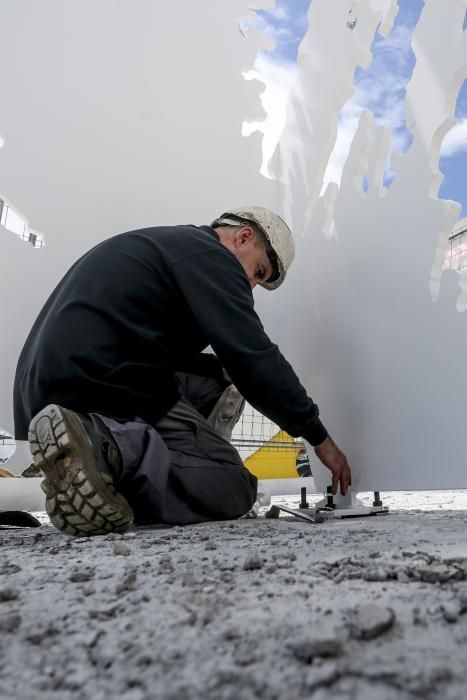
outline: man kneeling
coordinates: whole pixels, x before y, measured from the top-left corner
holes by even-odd
[[[257,484],[230,443],[230,433],[243,407],[243,396],[261,412],[293,436],[301,436],[314,446],[317,455],[332,472],[333,487],[345,493],[352,477],[347,461],[320,421],[318,409],[279,350],[268,338],[254,309],[252,290],[258,284],[272,291],[282,283],[295,254],[291,232],[283,220],[270,210],[250,206],[225,212],[209,226],[154,227],[113,236],[83,255],[65,275],[46,303],[34,325],[19,358],[14,389],[16,439],[29,439],[34,461],[45,473],[46,508],[53,524],[65,533],[91,535],[124,530],[135,524],[185,524],[237,518],[248,512],[255,502]],[[201,352],[210,344],[216,357]]]

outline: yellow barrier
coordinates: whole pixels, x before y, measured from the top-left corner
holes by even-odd
[[[297,457],[303,447],[302,443],[298,443],[284,431],[280,431],[243,462],[250,472],[251,472],[260,479],[273,479],[298,478],[298,474],[296,470],[296,463]]]

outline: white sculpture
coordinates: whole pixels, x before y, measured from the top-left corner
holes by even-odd
[[[58,0],[4,0],[0,8],[2,85],[0,131],[6,143],[0,151],[0,190],[46,238],[47,247],[37,251],[2,231],[1,279],[3,326],[9,329],[0,358],[2,384],[0,426],[12,430],[10,392],[17,354],[37,312],[56,281],[77,255],[105,236],[141,226],[184,222],[205,223],[228,205],[250,201],[282,211],[297,233],[298,258],[286,284],[273,295],[258,293],[258,307],[266,325],[321,408],[323,420],[352,463],[355,489],[447,488],[466,486],[463,463],[467,452],[467,435],[465,431],[467,316],[458,312],[467,306],[467,284],[454,273],[441,275],[443,250],[460,210],[457,204],[437,200],[439,150],[443,136],[452,125],[457,94],[467,74],[467,41],[462,29],[467,0],[427,0],[412,44],[418,61],[406,94],[407,127],[415,134],[410,151],[393,162],[395,180],[387,190],[381,176],[392,134],[374,127],[371,115],[363,113],[339,187],[331,183],[322,194],[324,173],[335,142],[339,112],[352,93],[354,69],[371,63],[371,44],[377,29],[386,36],[397,12],[396,0],[312,0],[309,29],[301,45],[297,83],[291,97],[286,126],[272,163],[280,185],[259,175],[261,142],[258,134],[242,139],[241,124],[259,117],[259,84],[244,81],[240,72],[252,67],[261,40],[252,33],[247,41],[238,30],[238,18],[249,10],[247,0],[190,2],[117,4],[109,0],[62,3]],[[319,488],[325,487],[329,476],[314,463]],[[360,181],[368,173],[369,190],[364,193]]]
[[[371,115],[363,113],[339,187],[331,184],[319,200],[324,169],[335,138],[337,114],[344,96],[351,93],[355,63],[367,62],[367,52],[377,20],[386,29],[395,9],[392,2],[360,2],[356,11],[357,24],[346,29],[343,12],[339,23],[334,5],[314,0],[310,13],[310,32],[301,45],[298,86],[292,97],[288,123],[279,146],[278,173],[285,185],[285,210],[305,236],[298,240],[297,263],[288,283],[274,302],[274,312],[285,320],[280,328],[268,317],[279,344],[317,400],[325,423],[349,456],[355,490],[466,487],[467,433],[463,428],[467,407],[465,353],[467,346],[467,316],[459,312],[466,308],[466,282],[454,272],[446,273],[438,284],[449,235],[459,214],[459,204],[435,199],[441,180],[438,165],[441,140],[452,125],[457,94],[467,74],[467,35],[462,29],[467,2],[427,0],[415,33],[413,48],[418,61],[406,93],[407,126],[415,135],[410,151],[393,162],[395,180],[387,190],[383,184],[383,169],[392,134],[388,130],[375,130]],[[347,70],[330,75],[331,56],[347,51]],[[321,489],[329,482],[329,477],[316,461],[312,470]],[[328,120],[310,97],[322,87]],[[362,177],[368,174],[368,192],[363,192]],[[325,65],[315,59],[325,53]]]

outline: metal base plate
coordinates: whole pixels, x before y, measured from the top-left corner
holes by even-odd
[[[273,505],[265,515],[266,518],[278,518],[281,511],[294,516],[295,517],[313,524],[319,524],[326,520],[384,515],[389,514],[389,508],[384,506],[373,507],[359,506],[348,508],[317,508],[319,509],[312,508],[294,509],[281,505]]]
[[[343,518],[362,517],[378,515],[387,515],[389,512],[389,507],[383,506],[370,507],[362,506],[357,506],[350,508],[320,509],[316,512],[321,513],[325,512],[330,514],[328,517],[335,518]]]
[[[265,517],[271,519],[277,519],[280,515],[280,510],[297,518],[308,522],[314,524],[320,523],[329,517],[326,513],[316,512],[312,509],[306,509],[296,510],[280,505],[274,505],[266,512]]]

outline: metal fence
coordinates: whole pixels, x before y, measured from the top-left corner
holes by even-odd
[[[7,461],[8,457],[14,450],[15,442],[13,438],[8,434],[0,431],[0,464],[1,464]]]
[[[453,269],[459,272],[463,272],[467,270],[467,220],[463,219],[449,238],[449,246],[443,269]]]
[[[293,438],[248,404],[246,404],[242,415],[234,430],[232,437],[232,443],[237,449],[244,459],[256,452],[266,447],[270,450],[277,452],[296,452],[304,447],[303,441],[299,438]]]

